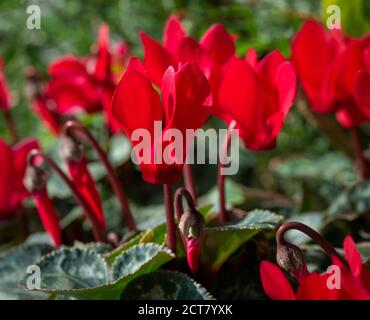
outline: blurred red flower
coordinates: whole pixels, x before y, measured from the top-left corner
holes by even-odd
[[[106,117],[107,123],[115,133],[119,128],[109,112],[111,100],[115,87],[115,75],[113,62],[118,61],[122,64],[125,58],[120,55],[124,54],[127,55],[130,50],[123,50],[115,51],[113,57],[110,49],[109,36],[109,26],[103,23],[100,27],[97,43],[97,53],[96,58],[90,56],[81,58],[69,55],[59,58],[49,65],[48,72],[51,79],[47,84],[45,90],[45,97],[55,102],[54,111],[61,115],[70,115],[80,111],[90,113],[103,111]]]
[[[319,274],[315,272],[309,274],[301,282],[298,288],[295,292],[281,269],[273,263],[266,261],[262,261],[260,267],[260,272],[262,284],[265,292],[270,299],[279,300],[344,300],[353,299],[357,300],[362,299],[370,300],[370,273],[365,265],[362,264],[361,257],[356,245],[351,237],[347,236],[344,241],[343,246],[345,254],[349,267],[343,265],[335,256],[332,263],[340,268],[340,288],[329,288],[328,283],[331,273],[327,273]]]
[[[184,138],[186,129],[196,129],[201,127],[207,119],[211,108],[210,89],[207,81],[198,66],[194,63],[182,64],[176,72],[171,65],[166,71],[163,77],[161,88],[161,95],[155,90],[141,61],[137,58],[132,58],[115,92],[112,102],[112,112],[114,117],[129,138],[134,146],[139,143],[138,137],[131,137],[135,129],[146,129],[150,136],[150,146],[143,151],[149,154],[150,162],[139,164],[145,181],[152,183],[174,183],[182,176],[182,168],[186,154],[186,143],[181,144],[182,155],[167,154],[173,160],[173,164],[155,164],[155,153],[161,143],[163,151],[169,142],[164,139],[167,129],[178,129]],[[154,121],[163,121],[163,127],[162,136],[155,137],[154,126]]]
[[[368,36],[362,39],[353,39],[343,35],[340,30],[326,30],[320,23],[310,20],[305,22],[303,26],[292,41],[292,61],[306,95],[314,112],[331,112],[336,113],[337,119],[343,127],[352,128],[358,126],[367,119],[366,112],[356,101],[355,96],[355,88],[359,71],[366,68],[366,58],[369,54],[370,42],[370,37]]]
[[[250,50],[245,59],[234,57],[229,61],[225,68],[220,84],[215,113],[227,122],[236,121],[240,136],[243,140],[246,147],[252,150],[264,150],[273,148],[276,143],[276,139],[281,129],[287,115],[294,102],[296,91],[296,78],[292,64],[288,61],[277,51],[271,53],[264,57],[261,61],[257,62],[257,56],[254,50]]]
[[[1,56],[0,59],[0,110],[6,110],[10,108],[11,106],[11,98],[10,93],[6,79],[3,68],[3,60]]]
[[[8,219],[15,215],[16,211],[21,205],[23,201],[29,194],[23,184],[23,180],[27,164],[26,162],[28,153],[33,149],[40,147],[36,139],[27,139],[20,142],[12,147],[8,146],[4,141],[0,139],[0,163],[1,167],[0,174],[0,221]]]

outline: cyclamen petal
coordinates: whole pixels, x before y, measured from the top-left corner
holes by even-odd
[[[73,181],[78,189],[92,208],[101,229],[103,230],[106,228],[106,224],[103,212],[101,199],[99,194],[96,188],[96,185],[88,169],[87,164],[88,164],[86,158],[82,158],[81,160],[77,161],[71,160],[67,165],[68,170],[71,176]]]
[[[8,87],[7,81],[4,73],[3,66],[3,61],[1,57],[0,58],[0,110],[6,110],[10,108],[11,104],[11,100],[10,91]]]
[[[54,245],[58,246],[62,244],[61,229],[56,211],[48,195],[45,187],[37,191],[35,191],[33,195],[38,212],[43,225],[45,229],[48,233],[53,241]]]
[[[201,243],[200,239],[194,239],[190,237],[185,239],[187,261],[190,269],[192,273],[196,273],[198,269],[199,265],[200,253],[201,247]]]

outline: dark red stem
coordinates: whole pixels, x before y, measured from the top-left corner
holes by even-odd
[[[164,201],[166,214],[167,230],[167,245],[170,250],[176,255],[176,230],[174,212],[173,202],[173,198],[172,185],[170,184],[165,184],[163,185],[164,191]]]
[[[197,195],[194,177],[191,164],[189,164],[185,162],[183,170],[183,175],[185,188],[189,191],[193,199],[194,199],[195,205],[197,205]]]
[[[74,196],[76,200],[82,208],[86,216],[92,225],[94,237],[95,237],[96,241],[101,242],[105,242],[103,231],[100,229],[98,221],[95,216],[93,210],[83,196],[79,191],[74,184],[52,159],[37,150],[31,151],[29,163],[34,166],[33,161],[36,157],[41,159],[51,167],[58,175],[69,188]]]
[[[127,198],[123,190],[119,180],[105,153],[91,133],[84,127],[76,121],[68,121],[64,126],[63,130],[66,134],[71,133],[74,129],[78,133],[82,134],[83,137],[94,149],[103,163],[107,171],[109,180],[121,206],[124,219],[130,231],[136,232],[137,230],[136,224],[131,211],[129,205]]]
[[[225,166],[223,164],[225,161],[227,156],[231,141],[232,135],[232,131],[235,127],[237,122],[233,121],[229,125],[226,137],[224,143],[221,155],[221,158],[218,164],[217,185],[218,185],[219,197],[219,207],[220,212],[219,216],[221,224],[225,224],[228,220],[228,213],[226,209],[225,188],[225,177],[226,176],[221,173],[221,169]]]
[[[278,230],[276,234],[276,241],[278,245],[283,245],[287,243],[284,239],[285,233],[290,230],[297,230],[302,232],[307,235],[313,240],[321,246],[322,248],[330,257],[335,256],[346,266],[348,265],[344,258],[341,256],[327,240],[314,230],[306,225],[299,222],[291,221],[293,222],[288,222],[282,225]]]
[[[364,155],[364,151],[363,146],[361,140],[360,133],[358,128],[353,128],[351,132],[352,134],[352,138],[355,155],[356,162],[356,166],[359,178],[362,180],[368,180],[370,175],[370,170],[369,163],[365,156]]]

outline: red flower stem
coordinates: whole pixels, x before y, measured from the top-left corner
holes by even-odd
[[[361,140],[360,133],[358,128],[353,128],[351,131],[354,150],[355,154],[356,164],[358,175],[361,180],[368,180],[370,175],[370,170],[369,163],[365,156],[364,155],[364,151],[363,146]]]
[[[183,210],[182,197],[185,197],[186,200],[190,210],[191,211],[195,210],[195,204],[192,196],[190,192],[184,188],[178,188],[175,193],[174,200],[176,212],[176,216],[178,221],[179,221],[183,213]]]
[[[218,164],[217,182],[219,194],[219,198],[220,216],[219,214],[220,222],[221,224],[225,224],[228,220],[228,213],[226,209],[225,188],[225,175],[221,175],[221,170],[224,166],[223,163],[225,162],[227,155],[228,151],[230,147],[232,135],[232,131],[235,127],[237,122],[233,121],[232,121],[229,126],[222,150],[220,162]]]
[[[288,222],[282,225],[278,230],[276,234],[276,241],[278,245],[283,245],[287,243],[284,239],[285,233],[290,230],[297,230],[302,232],[307,235],[313,240],[321,246],[322,248],[330,257],[335,256],[346,266],[349,266],[345,260],[334,248],[327,240],[314,230],[306,225],[299,222],[291,221],[293,222]]]
[[[172,185],[170,184],[165,184],[163,185],[164,191],[164,201],[166,214],[167,232],[167,245],[170,250],[176,255],[176,229],[174,215],[173,198]]]
[[[7,110],[3,111],[5,122],[8,131],[11,139],[12,144],[15,144],[18,140],[18,135],[15,124],[14,119],[10,110]]]
[[[130,231],[136,232],[137,230],[136,224],[131,211],[129,205],[127,198],[122,188],[119,180],[105,153],[91,133],[84,127],[76,121],[68,121],[64,126],[63,130],[67,134],[75,129],[77,133],[81,133],[83,137],[94,149],[103,163],[107,171],[109,180],[111,184],[115,194],[117,197],[121,207],[124,219]]]
[[[79,191],[74,184],[52,159],[48,157],[39,151],[37,150],[33,150],[30,155],[30,164],[33,165],[33,160],[37,157],[41,158],[44,162],[48,164],[58,175],[69,188],[74,196],[76,200],[82,208],[87,218],[91,222],[94,236],[97,242],[105,242],[104,234],[100,228],[98,221],[95,216],[93,210],[87,202],[84,197]]]
[[[185,188],[190,191],[189,192],[194,200],[196,206],[197,203],[197,194],[196,189],[192,167],[191,165],[185,162],[183,170],[183,175]]]

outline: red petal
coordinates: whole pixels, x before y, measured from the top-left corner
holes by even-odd
[[[48,196],[46,188],[44,188],[34,193],[34,197],[36,205],[40,218],[45,229],[48,232],[54,243],[54,245],[58,246],[62,244],[61,237],[61,229],[59,223],[58,217],[54,207],[49,197]]]
[[[102,103],[99,90],[89,76],[77,75],[74,76],[58,77],[51,80],[46,87],[46,96],[55,101],[57,113],[72,114],[82,110],[88,113],[96,112],[102,109]]]
[[[0,163],[1,167],[0,174],[0,220],[7,218],[13,209],[11,208],[12,204],[10,203],[11,195],[13,189],[12,184],[13,186],[13,165],[12,161],[13,159],[11,150],[9,146],[0,138]]]
[[[51,77],[63,76],[67,75],[86,74],[86,67],[84,63],[78,58],[72,55],[66,55],[68,56],[61,57],[57,59],[52,63],[48,66],[48,72]]]
[[[256,68],[254,67],[256,66],[258,61],[258,57],[257,53],[255,49],[252,48],[248,50],[245,57],[245,61],[246,61],[250,64],[252,68]]]
[[[5,110],[10,108],[11,102],[10,92],[8,86],[4,72],[3,67],[3,61],[1,57],[0,58],[0,109],[1,109]]]
[[[344,252],[345,252],[346,259],[351,269],[352,274],[356,277],[360,276],[361,275],[362,267],[362,261],[361,256],[357,248],[355,243],[352,238],[353,237],[347,236],[346,236],[343,243]]]
[[[37,98],[33,103],[32,105],[34,110],[38,115],[41,119],[42,121],[52,133],[57,137],[60,133],[60,120],[58,114],[53,111],[48,107],[47,102],[44,98]]]
[[[321,87],[323,76],[334,57],[337,52],[336,42],[320,23],[313,21],[306,21],[293,40],[292,45],[292,61],[300,80],[304,90],[310,101],[314,111],[318,112],[322,112],[326,111],[325,106],[322,105],[321,96]],[[316,49],[320,47],[320,51]]]
[[[165,49],[156,41],[144,33],[142,32],[140,33],[141,38],[144,49],[144,61],[145,67],[148,72],[149,76],[151,80],[156,86],[160,87],[162,82],[162,78],[165,71],[170,65],[176,66],[174,59],[169,52]]]
[[[177,16],[170,16],[167,21],[164,29],[163,38],[163,44],[164,48],[168,50],[171,54],[175,54],[177,51],[178,47],[182,40],[186,35],[186,34],[180,21]]]
[[[138,129],[147,129],[151,134],[153,131],[153,125],[154,121],[162,121],[162,108],[160,102],[160,98],[149,79],[143,73],[137,70],[144,70],[140,62],[137,58],[132,58],[126,70],[115,91],[112,101],[112,113],[115,119],[121,126],[124,130],[127,136],[130,137],[133,130]]]
[[[205,49],[209,57],[214,63],[223,64],[225,63],[234,55],[235,51],[234,41],[225,28],[222,24],[214,24],[209,28],[203,36],[200,41],[201,46]]]
[[[184,133],[186,129],[198,129],[205,123],[211,111],[210,88],[207,80],[199,68],[195,63],[185,63],[176,73],[172,67],[168,68],[163,78],[162,87],[162,97],[163,105],[166,121],[165,128],[176,128],[180,130]]]
[[[264,125],[262,122],[263,108],[258,104],[260,88],[256,74],[249,64],[242,59],[234,57],[230,60],[225,69],[224,76],[221,82],[219,92],[219,108],[216,115],[222,118],[226,121],[233,120],[237,121],[240,136],[242,137],[246,146],[250,146],[250,135],[254,132],[260,131]]]
[[[185,239],[186,249],[187,261],[190,269],[192,273],[196,273],[198,269],[200,256],[201,243],[199,239],[187,238]]]
[[[183,40],[179,43],[177,52],[176,53],[177,60],[182,63],[190,62],[194,62],[197,63],[200,68],[204,69],[205,67],[205,54],[204,50],[199,44],[199,43],[192,38],[190,37],[186,37],[182,39]]]
[[[82,158],[79,162],[71,161],[67,164],[68,170],[76,186],[82,194],[93,210],[98,222],[101,229],[104,230],[106,226],[104,215],[103,213],[101,200],[94,181],[90,174],[88,170],[86,158]]]
[[[340,296],[342,289],[328,289],[327,282],[329,274],[320,275],[316,273],[312,273],[302,282],[297,291],[297,300],[339,300]]]
[[[27,162],[27,158],[30,151],[34,149],[40,149],[40,146],[37,140],[33,138],[28,138],[18,143],[12,148],[13,156],[13,173],[12,177],[14,186],[13,194],[12,195],[12,200],[15,206],[19,206],[24,199],[29,195],[25,188],[23,182],[24,175],[26,170]]]
[[[364,71],[364,70],[359,72],[356,81],[355,95],[358,103],[361,108],[362,112],[364,112],[369,119],[370,117],[370,72]]]
[[[111,56],[109,50],[110,47],[109,42],[109,27],[106,23],[102,23],[99,30],[98,43],[98,55],[95,67],[95,77],[100,81],[110,81],[111,72],[110,67],[111,69]]]
[[[262,261],[260,265],[260,273],[262,285],[265,292],[270,299],[277,300],[296,300],[295,294],[289,282],[286,278],[281,269],[274,264],[268,261]]]
[[[363,111],[353,99],[350,99],[344,103],[344,106],[336,112],[336,117],[338,121],[343,127],[348,128],[352,128],[356,127],[366,121],[367,119],[365,115],[362,111]]]

